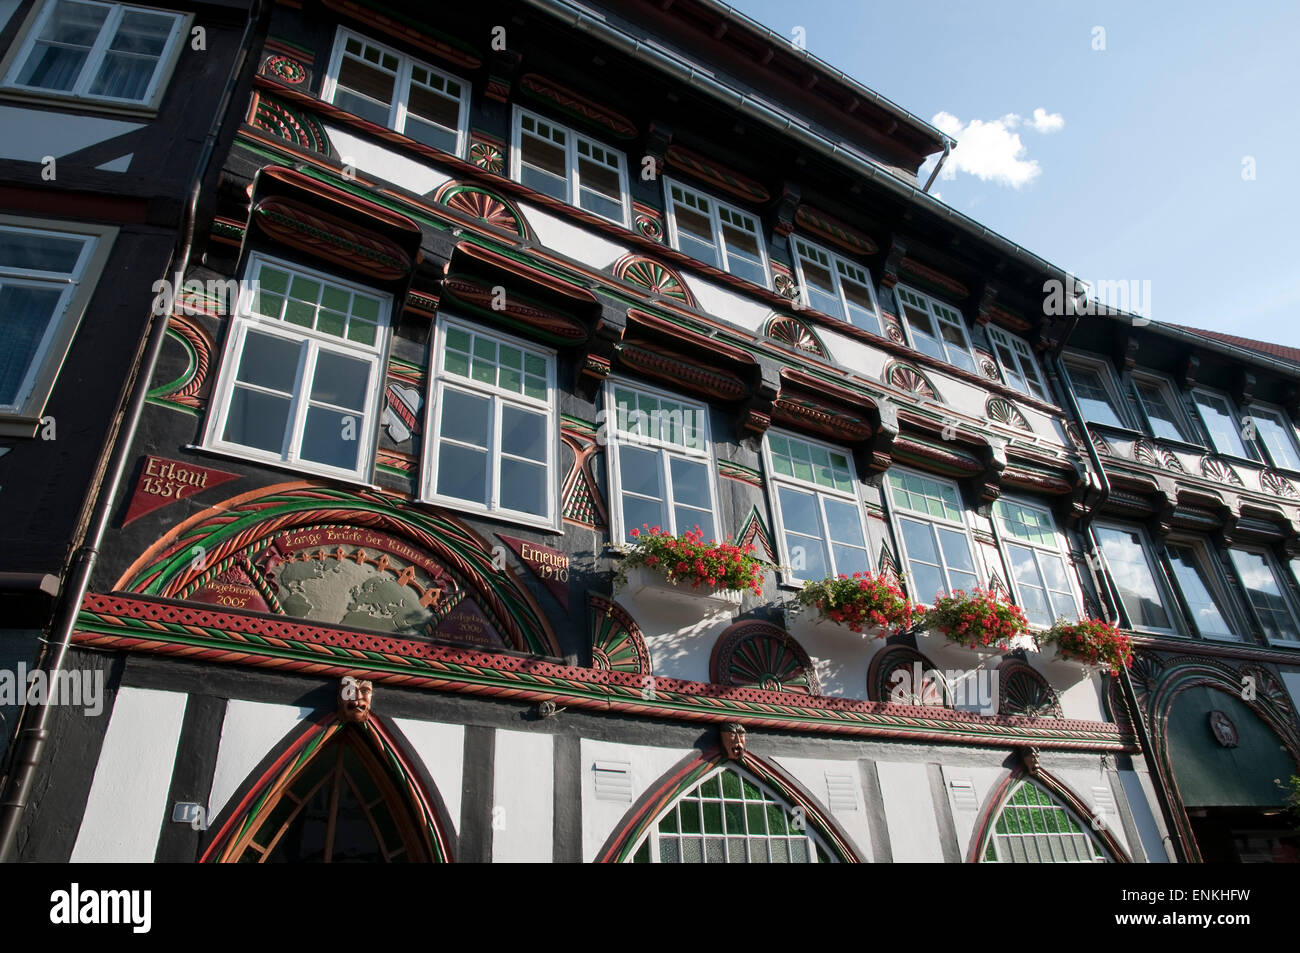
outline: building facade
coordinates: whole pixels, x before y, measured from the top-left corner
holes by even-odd
[[[802,584],[865,570],[899,580],[916,601],[980,586],[1016,601],[1033,626],[1125,608],[1121,560],[1104,528],[1151,516],[1124,510],[1132,470],[1169,468],[1102,449],[1076,368],[1109,340],[1111,323],[1080,317],[1071,276],[931,198],[917,169],[952,144],[937,130],[753,22],[710,0],[591,8],[556,0],[461,6],[432,18],[415,5],[309,0],[257,8],[224,144],[156,357],[143,348],[134,422],[115,443],[125,474],[97,497],[108,522],[75,601],[65,584],[49,631],[68,635],[62,670],[104,680],[103,712],[49,705],[47,749],[28,774],[43,797],[16,817],[17,859],[215,861],[1163,861],[1185,859],[1189,806],[1150,726],[1163,717],[1150,671],[1188,653],[1259,678],[1250,713],[1289,744],[1297,731],[1285,647],[1229,646],[1137,630],[1144,661],[1131,683],[1020,644],[1011,651],[970,650],[923,631],[873,638],[793,609]],[[748,545],[767,565],[760,594],[674,588],[645,568],[619,573],[627,546],[652,528]],[[43,24],[90,5],[126,19],[143,8],[43,0],[20,4],[4,33],[16,63],[46,42]],[[1262,487],[1257,503],[1284,522],[1294,510]],[[1245,736],[1257,727],[1226,702],[1219,710]],[[1208,505],[1173,495],[1158,513]],[[1045,288],[1059,288],[1067,307],[1044,308]],[[91,53],[115,47],[101,27]]]

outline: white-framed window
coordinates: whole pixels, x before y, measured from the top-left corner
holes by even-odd
[[[882,334],[879,311],[870,274],[866,268],[793,234],[790,241],[803,305],[878,335]]]
[[[1179,634],[1169,595],[1159,577],[1159,565],[1145,532],[1141,527],[1097,524],[1095,531],[1102,555],[1121,600],[1125,614],[1132,629],[1156,633]]]
[[[960,312],[930,296],[900,284],[895,286],[900,311],[908,330],[910,344],[914,349],[938,358],[958,368],[975,373],[976,368],[963,318]]]
[[[1031,625],[1049,627],[1058,619],[1076,620],[1079,613],[1079,603],[1066,558],[1064,540],[1057,531],[1049,509],[1001,496],[994,505],[993,511],[1000,530],[1000,539],[1009,568],[1014,596]]]
[[[322,86],[322,98],[357,116],[398,132],[418,142],[457,156],[464,156],[468,123],[470,88],[466,81],[346,29],[339,28],[328,70]]]
[[[546,528],[557,528],[558,431],[556,425],[556,363],[555,352],[440,314],[430,382],[429,406],[422,500],[478,512]]]
[[[1174,581],[1181,593],[1196,634],[1206,638],[1241,641],[1243,637],[1238,620],[1229,608],[1232,604],[1219,573],[1214,567],[1214,557],[1203,542],[1183,537],[1169,539],[1165,545],[1165,553]]]
[[[1004,378],[1008,385],[1023,394],[1046,401],[1050,400],[1036,357],[1026,341],[1000,328],[990,325],[987,329],[991,344]]]
[[[624,226],[630,222],[630,200],[624,155],[556,122],[516,106],[513,115],[513,135],[511,155],[511,177],[522,184]]]
[[[1300,471],[1300,450],[1297,446],[1296,432],[1288,414],[1282,409],[1256,402],[1247,407],[1248,419],[1253,422],[1253,430],[1258,443],[1262,443],[1274,467],[1294,471]],[[1250,430],[1246,425],[1243,419],[1243,429]]]
[[[3,86],[41,94],[63,96],[125,106],[155,108],[184,43],[189,15],[146,7],[86,0],[47,0],[20,44],[5,73]]]
[[[863,507],[851,454],[844,450],[769,429],[764,442],[765,467],[774,500],[773,508],[783,565],[791,568],[790,581],[816,581],[871,569]]]
[[[729,764],[718,767],[654,818],[640,844],[629,855],[632,863],[803,863],[836,862],[835,854],[827,848],[793,806],[748,772]]]
[[[707,407],[643,385],[611,380],[606,386],[603,422],[608,440],[614,539],[630,541],[630,530],[656,526],[676,536],[698,528],[706,541],[719,539],[714,468],[709,432]]]
[[[680,182],[664,178],[669,239],[672,247],[725,271],[766,288],[770,287],[770,276],[761,225],[756,216],[717,200]]]
[[[1169,382],[1158,376],[1134,372],[1132,379],[1133,394],[1138,406],[1148,422],[1150,434],[1155,437],[1183,441],[1193,440],[1193,433],[1179,409],[1176,394]]]
[[[1200,415],[1215,450],[1221,454],[1257,461],[1259,457],[1251,440],[1245,439],[1239,416],[1233,403],[1225,394],[1201,388],[1194,388],[1192,392]]]
[[[973,549],[958,488],[952,482],[894,467],[889,470],[888,480],[892,514],[903,552],[911,599],[923,603],[931,601],[937,596],[960,590],[969,592],[979,584]]]
[[[1269,641],[1276,643],[1294,644],[1300,640],[1300,623],[1297,619],[1297,613],[1275,560],[1265,549],[1248,547],[1233,547],[1228,551],[1234,567]]]
[[[1103,363],[1085,360],[1071,356],[1064,362],[1069,381],[1081,414],[1087,422],[1108,426],[1127,429],[1128,425],[1123,415],[1122,407],[1108,367]]]
[[[18,219],[0,219],[0,416],[39,417],[88,296],[81,296],[80,307],[73,307],[77,293],[86,278],[99,239],[96,233],[17,226]]]
[[[389,295],[295,264],[256,253],[249,258],[236,312],[230,320],[220,374],[214,391],[205,439],[207,448],[323,475],[369,481],[377,425],[381,367],[386,350],[391,302]]]

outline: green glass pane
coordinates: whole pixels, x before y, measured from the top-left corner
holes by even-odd
[[[454,350],[466,353],[470,352],[471,339],[471,335],[467,332],[458,328],[447,328],[446,335],[446,345],[447,349]]]
[[[269,317],[278,318],[285,299],[278,295],[269,294],[263,290],[258,293],[252,308],[255,312]]]
[[[747,816],[748,826],[748,832],[752,834],[760,834],[766,832],[766,823],[763,804],[747,804],[745,807]]]
[[[292,280],[291,291],[291,297],[314,304],[318,301],[321,290],[321,283],[300,275],[295,275]]]
[[[291,300],[288,304],[284,316],[284,320],[289,323],[305,327],[312,327],[315,317],[315,309],[313,305]]]
[[[331,285],[326,285],[323,290],[321,300],[322,307],[343,312],[348,312],[351,295],[350,291]]]
[[[721,802],[707,801],[703,805],[703,812],[705,833],[714,834],[723,834],[722,807]]]
[[[521,375],[518,370],[503,367],[500,370],[498,383],[500,387],[515,393],[520,393],[523,384]]]
[[[738,802],[724,801],[726,828],[728,833],[735,834],[745,832],[744,805]]]
[[[748,800],[765,800],[758,787],[747,778],[741,777],[744,797]]]
[[[495,342],[487,338],[477,337],[474,342],[474,346],[473,353],[475,357],[488,361],[495,362],[496,358],[496,346]]]
[[[345,315],[339,312],[322,310],[319,314],[316,325],[317,329],[325,333],[341,337],[343,336],[346,320]]]
[[[540,378],[529,375],[524,378],[524,392],[528,397],[540,400],[546,400],[548,395],[548,390],[546,382],[544,378]]]
[[[788,476],[793,475],[793,469],[788,458],[784,456],[774,456],[773,461],[774,469],[780,474]]]
[[[648,837],[643,843],[636,853],[633,858],[633,863],[650,863],[650,845]]]
[[[1039,834],[1046,833],[1047,831],[1044,811],[1033,811],[1031,815],[1034,827],[1034,832]]]
[[[695,834],[701,833],[701,824],[699,802],[694,800],[682,802],[679,808],[681,832]]]
[[[496,368],[496,364],[476,359],[473,364],[472,376],[474,380],[491,385],[495,384]]]
[[[670,811],[659,823],[658,828],[660,833],[677,833],[676,815],[676,811]]]
[[[702,797],[720,799],[722,795],[718,776],[714,775],[705,781],[701,786],[700,791]]]
[[[986,849],[984,858],[985,862],[997,862],[997,860],[994,845],[991,838]]]
[[[999,815],[996,825],[996,832],[1003,834],[1007,833],[1007,821],[1006,821],[1005,813]]]
[[[263,266],[259,273],[258,278],[260,290],[284,294],[288,288],[289,278],[288,273],[278,269]]]
[[[504,367],[516,369],[521,369],[523,356],[522,352],[515,348],[503,344],[500,346],[499,363]]]
[[[546,374],[546,361],[541,357],[531,354],[526,354],[524,368],[527,373],[544,377]]]
[[[724,771],[721,776],[723,793],[726,798],[741,798],[741,787],[739,775],[732,771]]]
[[[347,336],[349,340],[366,345],[374,345],[377,335],[377,326],[361,321],[353,320],[348,327]]]
[[[785,813],[779,804],[769,802],[767,806],[768,829],[771,834],[789,834]]]
[[[773,435],[769,437],[769,447],[774,454],[788,455],[789,449],[788,439],[782,437]]]
[[[469,358],[465,355],[456,353],[451,351],[446,351],[444,358],[444,369],[449,373],[465,377],[469,376]]]

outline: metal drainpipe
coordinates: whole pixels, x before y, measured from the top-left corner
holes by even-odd
[[[1173,799],[1162,770],[1155,757],[1149,733],[1127,668],[1121,668],[1119,680],[1125,702],[1133,716],[1133,722],[1149,772],[1155,782],[1153,786],[1164,818],[1176,859],[1180,862],[1188,862],[1189,854],[1175,819]],[[1071,388],[1065,386],[1066,379],[1057,354],[1049,353],[1046,357],[1051,378],[1070,413],[1083,429],[1082,438],[1092,466],[1099,478],[1101,496],[1095,506],[1085,512],[1081,525],[1082,534],[1092,557],[1100,553],[1092,522],[1094,514],[1108,499],[1111,487],[1098,453],[1087,430],[1086,423]],[[1109,575],[1102,566],[1099,558],[1089,558],[1089,571],[1104,609],[1110,610],[1117,622],[1122,621],[1119,611],[1120,599],[1118,591]],[[1076,313],[1064,337],[1068,342],[1081,317]]]
[[[169,322],[169,314],[153,315],[144,350],[115,436],[109,464],[84,541],[74,553],[59,602],[55,608],[44,669],[51,683],[63,664],[81,603],[84,599],[125,471]],[[188,269],[193,244],[198,203],[215,148],[255,37],[268,24],[271,5],[263,0],[254,0],[241,43],[196,166],[182,230],[163,277],[169,282]],[[36,771],[42,760],[49,735],[49,705],[39,705],[35,724],[23,727],[15,741],[16,754],[0,808],[0,863],[9,861]]]
[[[923,192],[928,194],[931,186],[939,174],[945,162],[949,157],[951,150],[952,141],[945,137],[944,144],[944,151],[922,190]]]

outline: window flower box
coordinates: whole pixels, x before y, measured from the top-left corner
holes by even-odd
[[[1112,624],[1096,619],[1084,619],[1076,622],[1058,621],[1049,630],[1038,637],[1040,660],[1047,665],[1081,671],[1086,675],[1098,670],[1107,670],[1117,675],[1120,668],[1132,665],[1132,639]]]
[[[856,572],[850,577],[843,574],[817,582],[807,582],[796,598],[796,611],[810,611],[816,615],[814,626],[831,625],[846,628],[852,632],[876,638],[909,629],[924,610],[910,603],[894,579],[867,572]]]
[[[655,527],[646,526],[644,533],[634,529],[630,533],[637,542],[627,550],[615,577],[615,591],[627,590],[630,594],[685,605],[705,606],[706,612],[738,608],[745,590],[761,596],[763,564],[751,554],[752,547],[738,547],[730,542],[704,542],[702,533],[697,530],[674,536]]]
[[[960,590],[938,598],[932,607],[926,610],[921,629],[916,635],[918,649],[936,664],[970,668],[972,661],[987,668],[1028,634],[1028,623],[1021,610],[1002,595],[977,588],[969,593]]]

